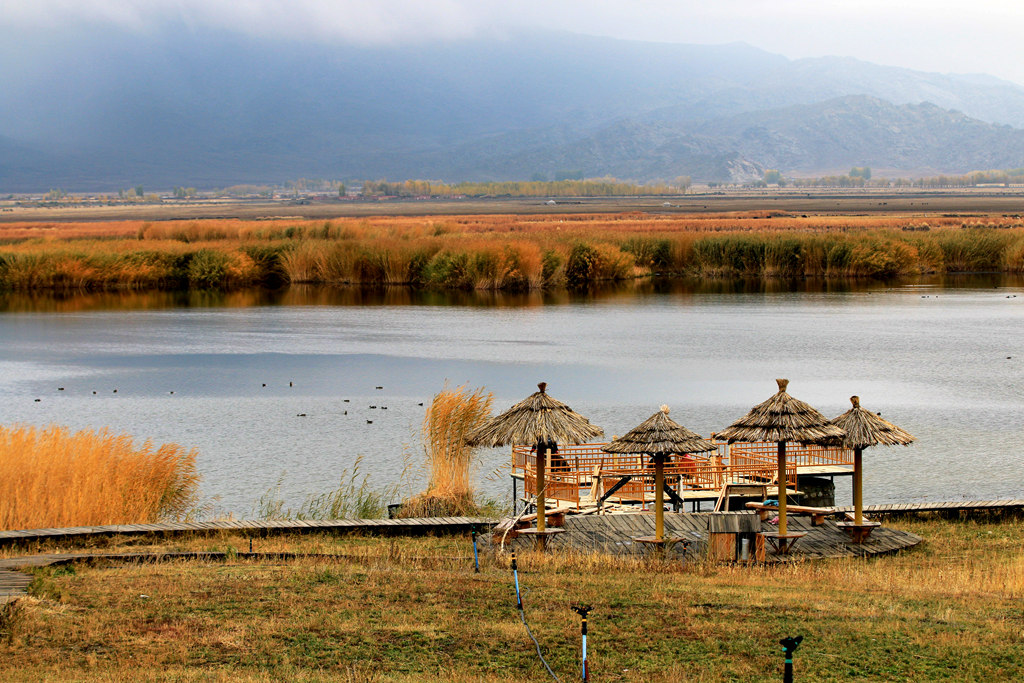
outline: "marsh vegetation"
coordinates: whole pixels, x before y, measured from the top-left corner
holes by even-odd
[[[48,289],[230,289],[303,283],[369,286],[399,285],[423,289],[520,291],[586,287],[596,283],[665,275],[669,276],[783,278],[885,278],[926,273],[1024,272],[1024,222],[1000,215],[970,218],[931,216],[811,216],[763,211],[685,217],[643,214],[509,215],[253,221],[219,220],[45,224],[9,224],[0,228],[0,288],[21,291]]]

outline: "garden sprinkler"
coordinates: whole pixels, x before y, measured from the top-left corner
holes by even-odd
[[[473,546],[475,567],[475,573],[479,573],[480,570],[479,565],[479,561],[476,538],[477,534],[477,530],[475,524],[471,529],[471,534]]]
[[[793,683],[793,654],[802,641],[803,636],[787,637],[779,641],[783,647],[785,657],[784,676],[783,683]]]
[[[580,606],[571,608],[582,617],[581,627],[582,643],[582,681],[589,681],[589,675],[587,659],[587,624],[588,612],[593,608],[589,606]]]
[[[517,607],[521,612],[523,609],[518,578],[516,555],[515,550],[512,553],[511,567],[514,577],[515,587],[516,591]]]

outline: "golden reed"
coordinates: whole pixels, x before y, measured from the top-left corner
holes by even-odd
[[[137,446],[129,435],[113,435],[105,430],[72,432],[66,427],[52,425],[41,429],[31,426],[0,427],[0,529],[46,528],[127,523],[149,523],[182,518],[192,510],[197,500],[199,476],[195,466],[197,452],[174,444],[155,446],[149,441]]]

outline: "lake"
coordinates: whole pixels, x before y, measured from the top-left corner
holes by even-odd
[[[406,462],[422,463],[420,432],[424,406],[445,385],[485,386],[494,393],[496,413],[536,390],[537,381],[610,434],[623,434],[666,403],[677,421],[704,435],[724,427],[776,392],[775,377],[790,378],[789,393],[833,417],[848,409],[850,394],[919,438],[911,447],[869,449],[865,455],[865,503],[1021,497],[1024,478],[1024,284],[1020,279],[994,276],[885,285],[722,283],[652,283],[589,295],[412,294],[405,289],[381,292],[293,288],[285,292],[102,294],[60,297],[0,295],[0,422],[109,429],[198,449],[203,495],[216,513],[251,517],[259,497],[275,486],[291,507],[332,488],[357,465],[376,487],[396,481]],[[493,471],[508,462],[507,450],[484,451],[478,481],[482,491],[509,499],[508,474]],[[837,480],[837,501],[849,501],[849,478]]]

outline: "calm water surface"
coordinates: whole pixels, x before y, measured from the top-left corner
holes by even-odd
[[[103,427],[159,442],[172,441],[198,449],[204,496],[220,511],[250,517],[261,494],[280,483],[280,494],[291,506],[338,485],[341,474],[362,458],[362,468],[378,486],[397,480],[406,458],[420,462],[422,407],[446,382],[488,387],[501,411],[547,380],[550,393],[590,418],[610,435],[624,433],[667,402],[676,420],[704,435],[724,427],[775,391],[775,377],[789,377],[791,393],[832,417],[848,409],[850,394],[919,438],[911,447],[866,451],[865,498],[867,502],[1024,497],[1024,382],[1024,288],[1017,282],[983,280],[954,286],[935,284],[832,291],[745,291],[743,287],[627,291],[601,296],[496,299],[294,290],[283,295],[86,297],[72,300],[0,298],[0,422]],[[479,478],[482,490],[508,497],[508,477],[487,474],[507,461],[506,450],[485,452]],[[848,499],[848,478],[836,482],[840,501]]]

